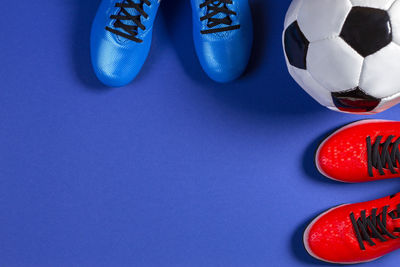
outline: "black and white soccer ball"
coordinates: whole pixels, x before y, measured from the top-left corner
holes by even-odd
[[[286,16],[283,37],[283,43],[288,68],[290,73],[300,86],[321,104],[333,110],[345,112],[364,114],[378,113],[387,109],[400,102],[400,0],[293,0]]]

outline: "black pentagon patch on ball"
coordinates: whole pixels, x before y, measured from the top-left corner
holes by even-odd
[[[335,105],[339,110],[347,112],[358,113],[362,113],[369,112],[375,109],[380,103],[380,99],[376,98],[372,96],[368,95],[364,92],[358,87],[354,89],[349,91],[341,92],[335,92],[331,93],[333,101]]]
[[[346,42],[363,57],[366,57],[378,51],[387,45],[392,41],[392,28],[389,15],[386,11],[379,9],[363,7],[353,7],[348,16],[341,31],[340,36]]]
[[[285,50],[288,60],[291,65],[301,69],[306,69],[306,60],[309,42],[300,29],[300,28],[296,20],[285,30],[284,37]]]

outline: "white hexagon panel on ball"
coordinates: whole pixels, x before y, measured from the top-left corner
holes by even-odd
[[[364,114],[374,114],[385,110],[400,102],[400,0],[293,0],[290,6],[285,19],[283,37],[283,43],[286,60],[289,72],[298,84],[309,94],[321,104],[333,110],[349,113]]]

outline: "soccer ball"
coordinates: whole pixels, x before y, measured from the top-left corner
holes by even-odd
[[[351,113],[370,114],[381,112],[400,102],[400,0],[293,0],[288,10],[284,25],[283,42],[287,65],[290,73],[300,86],[321,104],[333,110]]]

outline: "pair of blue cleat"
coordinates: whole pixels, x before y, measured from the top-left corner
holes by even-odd
[[[91,38],[91,54],[93,67],[98,78],[106,85],[115,87],[127,85],[136,77],[143,65],[148,55],[151,45],[153,25],[161,0],[102,0],[92,27]],[[253,38],[252,20],[248,0],[191,0],[193,15],[193,32],[196,51],[201,65],[210,78],[218,82],[228,82],[237,78],[244,72],[250,57]]]

